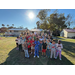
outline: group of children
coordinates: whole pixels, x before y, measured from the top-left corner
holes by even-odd
[[[33,54],[34,54],[34,59],[37,55],[37,58],[39,58],[39,51],[41,53],[42,51],[42,56],[44,57],[48,57],[49,58],[50,56],[51,60],[53,56],[55,60],[56,59],[57,59],[59,53],[59,58],[61,61],[61,51],[63,47],[63,45],[62,45],[60,40],[58,40],[58,43],[55,43],[55,39],[54,41],[53,39],[50,35],[44,34],[40,35],[32,33],[33,34],[26,34],[23,36],[21,35],[18,37],[17,38],[15,41],[16,41],[17,48],[19,48],[19,51],[24,51],[25,53],[25,58],[30,58],[30,55]]]

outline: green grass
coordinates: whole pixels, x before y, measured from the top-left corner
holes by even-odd
[[[18,52],[20,51],[16,50],[16,46],[15,41],[16,37],[0,37],[1,38],[3,39],[0,39],[0,64],[3,65],[71,65],[75,64],[75,40],[73,39],[67,39],[60,37],[59,37],[61,40],[64,47],[62,51],[62,61],[58,60],[60,59],[54,60],[50,60],[50,59],[46,57],[42,57],[40,52],[40,58],[39,59],[37,58],[33,58],[33,55],[30,56],[30,59],[28,59],[24,58],[24,52]]]

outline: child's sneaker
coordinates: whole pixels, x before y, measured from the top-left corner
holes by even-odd
[[[57,59],[57,57],[54,58]]]
[[[35,59],[35,56],[34,57]]]
[[[34,53],[35,55],[35,52]]]
[[[60,60],[62,60],[61,57]]]
[[[39,56],[36,57],[39,58]]]

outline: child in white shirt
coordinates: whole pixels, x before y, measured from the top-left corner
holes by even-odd
[[[63,45],[62,45],[60,40],[58,40],[58,43],[56,45],[57,48],[56,59],[59,53],[59,58],[61,61],[61,51],[63,47]]]

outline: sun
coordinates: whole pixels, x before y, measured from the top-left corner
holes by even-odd
[[[28,15],[30,19],[33,19],[34,17],[34,13],[32,12],[31,11]]]

